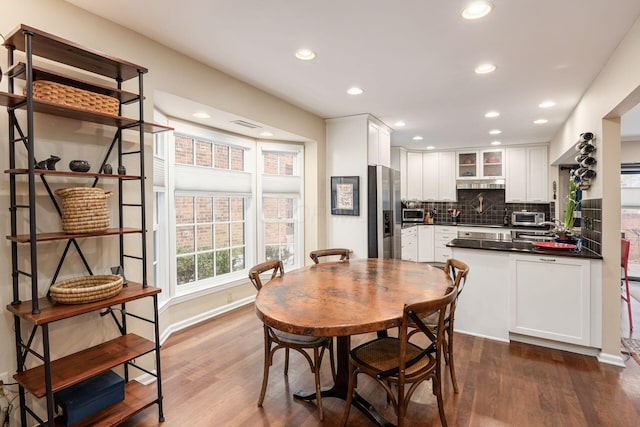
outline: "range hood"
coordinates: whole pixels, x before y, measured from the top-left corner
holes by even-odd
[[[482,180],[457,180],[456,185],[457,189],[505,189],[505,179],[484,179]]]

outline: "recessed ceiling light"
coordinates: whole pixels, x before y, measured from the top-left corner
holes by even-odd
[[[414,136],[412,139],[416,141],[424,140],[423,139],[423,137],[421,136]]]
[[[493,135],[497,135],[502,133],[502,131],[497,129],[496,129],[489,131],[489,134]]]
[[[470,4],[463,10],[461,14],[464,19],[472,20],[481,18],[485,16],[490,13],[493,7],[492,3],[484,1],[478,1]]]
[[[499,141],[493,141],[492,140],[491,145],[498,146],[496,145],[501,145],[501,142]]]
[[[496,65],[490,63],[486,63],[480,65],[475,68],[475,73],[480,74],[485,74],[490,73],[496,70]]]
[[[548,122],[548,120],[546,119],[538,119],[533,122],[535,124],[544,124]]]
[[[353,95],[359,95],[363,93],[364,92],[363,89],[362,89],[358,87],[352,87],[347,90],[347,92],[348,94]]]
[[[427,146],[426,148],[427,150],[431,150],[435,149],[435,146]]]
[[[269,137],[273,136],[273,133],[272,133],[268,131],[263,131],[265,132],[261,132],[260,135],[265,137]]]
[[[406,125],[404,121],[398,121],[394,123],[394,126],[399,127],[404,127]]]
[[[204,112],[197,112],[193,114],[194,117],[206,119],[211,117],[210,116],[208,113]]]
[[[316,56],[315,52],[309,49],[303,48],[302,49],[298,49],[295,53],[296,58],[297,58],[304,61],[313,60]]]
[[[490,111],[485,114],[486,119],[487,118],[494,118],[500,116],[500,113],[496,111]]]
[[[552,107],[556,105],[554,101],[548,100],[539,104],[539,107],[542,108],[548,108]]]

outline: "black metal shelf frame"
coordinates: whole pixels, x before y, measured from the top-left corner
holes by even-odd
[[[10,187],[10,198],[11,236],[17,236],[18,213],[25,210],[29,220],[29,272],[18,269],[18,241],[11,240],[13,298],[11,305],[18,305],[22,303],[20,296],[20,276],[28,277],[31,285],[31,314],[36,315],[41,312],[38,303],[37,220],[35,195],[36,181],[35,165],[34,104],[32,85],[34,76],[33,61],[33,47],[34,37],[41,37],[23,26],[25,62],[24,78],[26,82],[26,99],[24,103],[8,107],[9,125],[9,170],[16,170],[16,144],[22,142],[27,151],[28,205],[17,204],[16,173],[9,173]],[[124,177],[118,177],[118,221],[120,229],[124,228],[125,207],[132,206],[139,208],[141,220],[141,256],[125,254],[124,233],[119,233],[119,260],[121,266],[125,267],[125,258],[141,261],[142,288],[148,287],[147,264],[146,231],[144,134],[143,75],[147,70],[138,68],[138,98],[129,102],[139,102],[138,119],[134,124],[118,127],[98,170],[102,171],[114,149],[117,149],[118,166],[123,164],[123,156],[138,154],[140,171],[139,186],[140,204],[124,204],[123,195],[124,183],[136,180]],[[26,342],[23,341],[20,316],[14,314],[15,341],[18,373],[24,372],[28,355],[32,355],[41,361],[44,366],[47,407],[47,419],[43,420],[27,405],[25,388],[20,384],[19,391],[22,426],[27,424],[27,413],[41,425],[54,426],[55,405],[52,388],[49,323],[41,324],[42,354],[31,348],[39,325],[34,325]],[[129,365],[155,377],[157,382],[157,400],[160,422],[164,421],[162,398],[157,294],[153,294],[154,315],[152,320],[128,312],[125,303],[120,304],[119,316],[111,309],[101,314],[110,314],[122,335],[127,335],[127,317],[131,316],[143,321],[154,324],[156,373],[138,366],[132,359],[124,364],[125,381],[129,382]],[[74,246],[88,274],[94,275],[75,237],[70,238],[61,256],[50,284],[55,283],[61,268],[66,259],[70,246]],[[138,131],[139,149],[131,152],[123,152],[122,130],[136,127]],[[38,174],[57,212],[61,216],[62,212],[44,174]],[[15,114],[15,109],[24,109],[26,113],[26,133]],[[15,46],[5,43],[8,53],[8,67],[13,67]],[[8,93],[15,94],[14,75],[8,75]],[[117,90],[122,90],[122,77],[116,77]],[[100,177],[94,177],[92,187],[98,184]],[[117,114],[123,113],[121,105]]]

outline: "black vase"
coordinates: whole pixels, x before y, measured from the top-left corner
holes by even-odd
[[[69,164],[70,171],[71,170],[75,172],[88,172],[90,169],[90,165],[88,161],[84,160],[72,160]]]
[[[126,167],[124,165],[120,165],[118,168],[118,174],[122,175],[126,175]]]
[[[112,166],[108,163],[104,165],[102,170],[104,174],[112,174],[113,172]]]

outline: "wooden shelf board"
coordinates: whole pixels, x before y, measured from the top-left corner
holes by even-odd
[[[130,118],[95,112],[73,107],[56,104],[39,100],[33,100],[34,112],[47,114],[77,120],[121,128],[136,130],[140,125],[139,121]],[[0,105],[11,107],[15,107],[20,104],[25,102],[26,97],[19,95],[4,92],[0,92]],[[174,129],[170,127],[149,122],[142,122],[144,132],[151,133],[163,132]],[[26,108],[26,104],[22,104],[20,108]]]
[[[90,172],[85,173],[81,172],[50,170],[35,169],[34,173],[38,175],[64,176],[73,177],[110,178],[118,179],[137,180],[143,178],[136,175],[127,175],[109,174]],[[5,173],[17,175],[21,175],[28,174],[29,170],[27,169],[9,169],[4,171]]]
[[[4,44],[7,48],[12,47],[20,51],[25,51],[25,32],[33,33],[32,44],[32,54],[38,56],[111,78],[125,81],[137,77],[141,73],[147,73],[149,69],[98,51],[86,48],[70,41],[26,25],[22,24],[6,36]]]
[[[103,232],[70,234],[62,232],[41,233],[36,235],[36,242],[42,242],[58,240],[66,240],[83,238],[94,237],[100,237],[112,235],[119,235],[126,234],[141,233],[142,229],[128,228],[111,228]],[[30,234],[20,234],[22,235],[10,236],[6,236],[7,240],[13,241],[17,243],[30,243]]]
[[[127,334],[120,337],[56,360],[51,362],[51,375],[52,389],[54,393],[97,375],[135,358],[155,350],[155,343],[135,334]],[[46,396],[44,364],[36,367],[14,375],[14,379],[38,399]]]
[[[100,94],[116,98],[124,105],[139,99],[138,94],[121,90],[103,85],[95,84],[72,78],[63,75],[37,66],[33,66],[33,80],[45,80],[54,82]],[[26,80],[26,64],[22,62],[18,62],[6,71],[5,76]]]
[[[158,402],[157,388],[155,384],[146,386],[136,381],[131,381],[126,385],[125,392],[125,399],[76,423],[73,427],[83,427],[88,426],[105,427],[114,426],[122,423],[148,407]],[[66,426],[61,419],[56,419],[55,425],[58,427]]]
[[[140,283],[129,281],[119,294],[111,298],[91,303],[66,305],[57,303],[47,297],[39,298],[38,301],[40,313],[35,314],[31,313],[32,307],[32,301],[24,301],[17,305],[8,304],[6,307],[8,311],[22,318],[30,321],[36,325],[41,325],[99,310],[131,301],[151,296],[160,293],[161,289],[149,286],[144,289]]]

